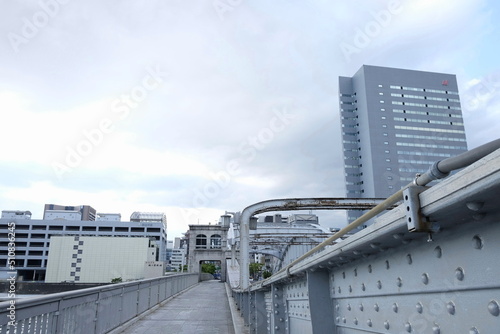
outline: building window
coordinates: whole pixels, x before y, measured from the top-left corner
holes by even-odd
[[[206,235],[202,234],[200,234],[196,236],[196,248],[198,249],[207,248],[207,239]]]
[[[220,249],[221,247],[221,236],[217,234],[210,236],[210,248],[213,249]]]

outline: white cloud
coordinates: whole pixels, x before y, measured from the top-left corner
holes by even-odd
[[[338,75],[353,75],[362,64],[367,64],[454,73],[458,75],[469,147],[496,138],[498,133],[498,86],[490,79],[498,68],[494,50],[499,29],[493,15],[498,6],[494,1],[355,1],[338,3],[327,1],[246,1],[228,11],[222,21],[210,2],[156,1],[128,1],[124,2],[73,1],[61,7],[57,15],[15,53],[7,38],[0,39],[0,91],[2,159],[0,166],[5,172],[0,200],[3,209],[22,209],[40,213],[44,203],[90,204],[100,211],[121,212],[126,219],[132,211],[165,211],[171,224],[181,231],[190,223],[215,221],[224,210],[240,210],[252,203],[270,198],[297,196],[342,196],[343,188],[337,97]],[[123,119],[111,110],[113,101],[140,84],[149,66],[159,66],[166,74],[163,82]],[[7,2],[0,14],[0,32],[5,37],[10,32],[22,33],[23,17],[31,17],[40,7],[38,3]],[[252,156],[240,148],[269,126],[275,110],[285,108],[297,117]],[[93,139],[98,143],[60,179],[51,168],[54,162],[65,163],[70,149],[76,150],[105,119],[111,120],[113,130]],[[212,174],[227,170],[227,163],[235,159],[240,162],[240,173],[214,195],[196,206],[196,194],[213,180]],[[343,42],[354,46],[359,33],[369,35],[348,60],[341,48]]]

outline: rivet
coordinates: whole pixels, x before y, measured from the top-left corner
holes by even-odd
[[[372,325],[372,320],[370,319],[367,320],[367,325],[370,327],[372,327],[373,323]]]
[[[338,287],[338,293],[341,293],[341,289],[342,288]]]
[[[358,321],[357,318],[354,318],[354,324],[357,325],[358,325]]]
[[[379,306],[376,302],[374,305],[374,309],[377,313],[379,310]]]
[[[361,287],[362,291],[365,291],[366,288],[364,283],[362,283]]]
[[[347,306],[347,310],[351,311],[349,310],[351,310],[351,306],[349,303]]]
[[[429,277],[427,273],[423,273],[421,277],[423,284],[427,285],[429,281]]]
[[[481,237],[479,235],[475,235],[473,238],[473,247],[476,249],[482,249],[483,247],[483,241]]]
[[[448,302],[446,306],[447,308],[448,313],[452,315],[456,314],[455,313],[455,304],[452,302]]]
[[[398,312],[398,304],[396,303],[395,302],[392,306],[393,311],[396,313]]]
[[[434,253],[437,258],[441,258],[442,256],[442,250],[440,246],[437,246],[436,248],[435,246]]]
[[[354,269],[354,276],[357,277],[357,269]]]
[[[464,278],[464,272],[463,268],[459,267],[458,267],[455,272],[455,277],[460,281],[462,281]]]
[[[483,213],[476,213],[472,215],[473,220],[474,220],[478,221],[483,219],[485,216],[485,214]]]
[[[344,316],[342,319],[343,324],[344,323],[346,323],[346,319]]]
[[[345,272],[342,273],[343,279],[347,278],[346,277]]]
[[[382,288],[382,284],[380,280],[378,282],[377,280],[377,285],[378,289],[381,289]]]
[[[403,238],[404,236],[404,234],[402,233],[396,233],[398,234],[394,234],[393,237],[395,239],[399,240]]]
[[[485,202],[467,202],[466,205],[469,210],[474,211],[478,211],[483,207],[484,203]]]
[[[340,317],[336,317],[336,321],[337,323],[340,322]]]
[[[390,327],[389,323],[390,322],[386,321],[384,323],[385,330],[386,328],[388,330]]]
[[[380,243],[371,243],[370,246],[371,247],[374,249],[379,249],[380,247]]]
[[[352,287],[353,286],[349,285],[349,292],[352,292]]]
[[[401,277],[398,277],[397,280],[397,286],[400,287],[402,286],[402,281]]]
[[[479,334],[479,332],[477,328],[476,327],[472,327],[469,331],[469,334]]]
[[[421,314],[423,311],[423,306],[419,301],[416,305],[416,308],[417,312]]]
[[[361,311],[365,310],[364,309],[362,302],[360,305],[359,303],[359,310]]]
[[[494,316],[499,316],[500,312],[500,308],[498,302],[496,300],[492,300],[488,305],[488,309],[490,313]]]
[[[390,269],[390,265],[388,260],[385,261],[386,267],[386,269],[389,270]]]
[[[412,327],[410,323],[408,321],[405,325],[405,330],[410,333],[412,331]]]
[[[372,273],[372,266],[370,265],[368,265],[368,272],[371,273]]]
[[[339,304],[336,304],[335,308],[337,312],[339,310],[340,306]]]
[[[407,256],[406,256],[408,264],[412,264],[412,258],[411,254],[407,254]]]
[[[432,328],[433,334],[440,334],[440,328],[436,323]]]

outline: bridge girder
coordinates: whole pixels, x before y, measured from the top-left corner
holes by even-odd
[[[249,250],[250,219],[253,215],[266,212],[279,211],[288,211],[320,209],[325,210],[369,210],[386,200],[381,198],[290,198],[286,199],[275,199],[258,202],[247,207],[241,212],[240,223],[240,287],[245,290],[249,287],[249,262],[248,258]],[[395,207],[394,204],[386,209],[391,209]],[[256,229],[256,226],[252,226],[252,229]]]

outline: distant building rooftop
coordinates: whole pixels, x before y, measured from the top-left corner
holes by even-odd
[[[166,224],[166,216],[164,213],[158,212],[133,212],[130,218],[131,223],[132,222],[162,222]]]
[[[32,214],[30,211],[10,210],[3,210],[2,213],[1,218],[6,218],[25,219],[31,219]]]

